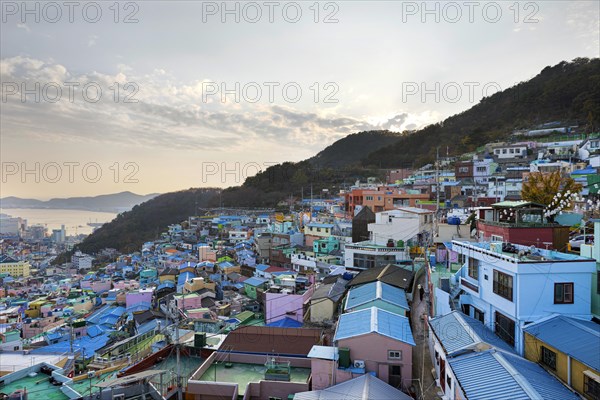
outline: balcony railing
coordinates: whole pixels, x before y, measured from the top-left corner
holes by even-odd
[[[502,222],[486,220],[479,220],[479,222],[486,225],[502,227],[515,228],[552,228],[558,225],[551,223],[539,223],[517,222]]]
[[[478,293],[479,291],[479,290],[478,286],[466,280],[465,278],[461,277],[461,285],[473,291]]]

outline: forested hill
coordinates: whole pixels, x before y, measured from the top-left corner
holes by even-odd
[[[307,160],[312,166],[337,168],[359,163],[367,154],[397,142],[401,138],[401,133],[386,131],[369,131],[351,134],[335,142],[323,150],[313,157]]]
[[[549,121],[571,122],[588,125],[587,129],[597,131],[600,126],[600,59],[579,58],[569,62],[562,62],[554,66],[545,68],[536,76],[530,80],[483,99],[471,109],[450,117],[443,121],[402,137],[393,144],[371,152],[363,161],[364,166],[395,167],[406,165],[422,165],[433,160],[437,146],[449,147],[453,155],[459,155],[473,150],[486,143],[501,139],[506,139],[514,129],[527,128]]]
[[[219,189],[191,189],[163,194],[136,206],[130,211],[119,214],[114,220],[102,226],[77,246],[81,251],[93,254],[104,248],[115,248],[123,252],[139,251],[143,243],[157,238],[165,230],[168,225],[184,221],[191,215],[197,214],[195,209],[214,205],[215,200],[218,204],[218,197]]]

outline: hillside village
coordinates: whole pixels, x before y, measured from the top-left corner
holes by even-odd
[[[127,255],[109,247],[91,255],[77,250],[77,242],[58,229],[50,235],[42,228],[15,217],[3,216],[0,251],[0,399],[241,399],[245,400],[374,399],[600,399],[600,136],[555,121],[514,133],[509,141],[489,143],[461,157],[451,157],[440,147],[435,162],[418,168],[389,168],[384,181],[366,176],[340,190],[313,191],[307,183],[303,198],[283,199],[279,208],[202,208]],[[546,205],[523,197],[524,186],[533,177],[555,174],[572,179],[580,191],[558,194]],[[51,262],[63,250],[75,250],[70,261],[56,266]]]

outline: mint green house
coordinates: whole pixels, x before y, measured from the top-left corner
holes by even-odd
[[[322,254],[328,254],[332,252],[340,249],[340,245],[339,240],[331,236],[323,239],[318,239],[314,240],[313,245],[313,250],[315,255]]]

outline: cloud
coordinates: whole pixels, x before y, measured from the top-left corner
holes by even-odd
[[[88,40],[87,47],[92,47],[96,45],[96,41],[99,37],[96,35],[92,35],[88,37]]]
[[[212,103],[202,102],[202,81],[180,83],[166,71],[158,69],[147,75],[137,75],[131,67],[120,65],[117,73],[111,75],[98,72],[76,73],[59,64],[26,57],[0,59],[3,82],[12,83],[31,89],[38,83],[41,93],[38,100],[32,95],[25,95],[25,103],[20,93],[8,96],[3,108],[3,132],[18,138],[79,143],[117,143],[148,147],[164,146],[169,148],[229,150],[233,148],[243,149],[253,143],[257,146],[267,143],[282,145],[297,145],[317,150],[353,132],[384,129],[401,131],[409,126],[422,126],[432,121],[422,121],[422,117],[401,113],[377,122],[367,122],[369,118],[356,118],[336,112],[313,112],[301,110],[290,104],[236,104],[234,108],[217,100]],[[63,93],[57,102],[48,101],[58,97],[57,85]]]
[[[18,23],[17,26],[17,28],[25,30],[28,34],[29,33],[31,32],[31,29],[24,23]]]

